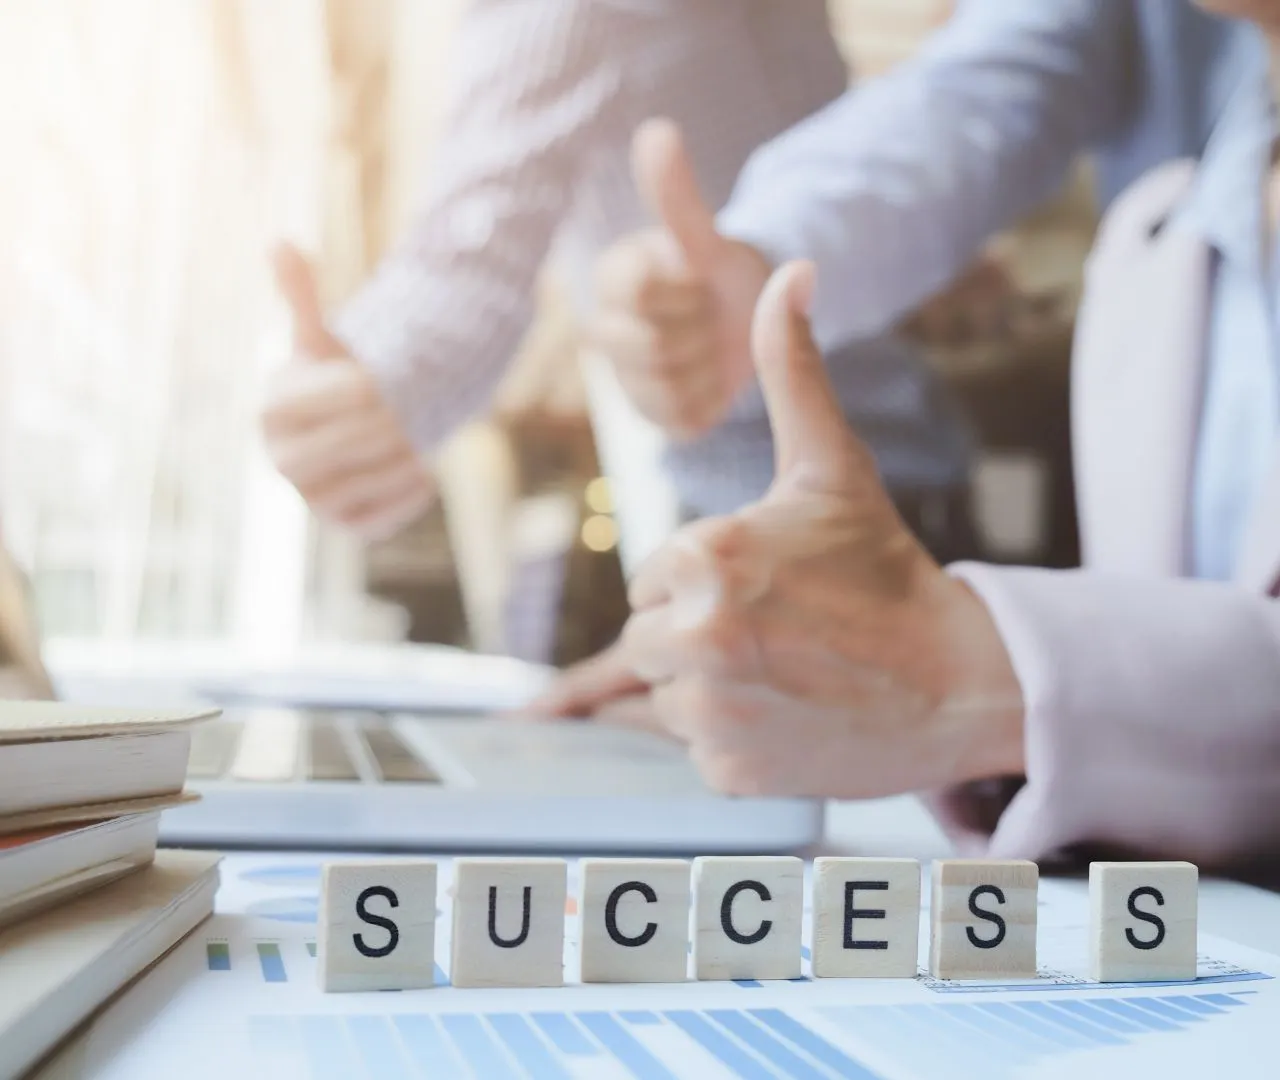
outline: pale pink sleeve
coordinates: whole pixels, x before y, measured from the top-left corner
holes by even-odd
[[[992,784],[944,792],[929,799],[942,822],[965,851],[1000,857],[1044,858],[1075,846],[1098,846],[1161,857],[1185,858],[1210,866],[1244,861],[1280,851],[1280,604],[1226,584],[963,564],[950,568],[986,602],[1009,649],[1026,705],[1026,777],[1021,786]]]

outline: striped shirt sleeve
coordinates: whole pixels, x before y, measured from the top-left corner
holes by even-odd
[[[333,330],[374,374],[416,445],[427,450],[484,407],[516,350],[534,312],[536,277],[572,200],[581,165],[602,125],[610,124],[620,96],[620,75],[606,60],[595,5],[585,0],[473,0],[463,21],[453,61],[455,74],[444,130],[434,152],[433,186],[411,229],[335,319]]]

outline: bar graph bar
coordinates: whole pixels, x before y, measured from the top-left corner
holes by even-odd
[[[300,1033],[306,1059],[314,1080],[346,1080],[359,1074],[357,1063],[340,1017],[333,1017],[321,1015],[307,1015],[299,1018]]]
[[[1200,1015],[1220,1015],[1226,1011],[1223,1007],[1208,1002],[1200,998],[1188,996],[1173,996],[1163,1000],[1176,1003],[1182,1008]]]
[[[554,1012],[335,1014],[252,1016],[248,1030],[254,1046],[302,1054],[312,1080],[364,1077],[382,1080],[459,1080],[477,1076],[492,1080],[569,1080],[607,1069],[641,1080],[672,1080],[684,1076],[722,1076],[740,1080],[883,1079],[842,1044],[842,1031],[871,1054],[914,1068],[920,1075],[1008,1080],[1038,1061],[1071,1052],[1125,1046],[1203,1024],[1249,1003],[1248,995],[1197,995],[1045,999],[820,1007],[811,1014],[776,1008],[735,1008]]]
[[[367,1075],[376,1077],[380,1080],[412,1080],[413,1075],[402,1051],[394,1037],[393,1030],[385,1016],[355,1015],[346,1019],[347,1032]]]
[[[231,963],[229,946],[227,942],[210,941],[206,943],[206,950],[207,968],[211,971],[231,971]]]
[[[530,1014],[530,1019],[562,1054],[572,1057],[594,1057],[600,1055],[600,1049],[585,1033],[572,1016],[562,1013],[547,1012]]]
[[[666,1018],[678,1027],[735,1075],[746,1080],[774,1080],[775,1074],[750,1054],[737,1042],[712,1025],[703,1015],[692,1011],[673,1011],[665,1014]]]
[[[795,1080],[826,1080],[826,1073],[745,1014],[736,1010],[709,1010],[707,1016],[770,1064]]]
[[[953,1050],[959,1054],[972,1044],[975,1031],[979,1032],[995,1056],[1017,1061],[1028,1050],[1036,1054],[1052,1049],[1053,1045],[1037,1035],[1005,1020],[969,1006],[948,1004],[937,1005],[927,1014],[916,1010],[914,1006],[898,1006],[894,1010],[900,1022],[917,1021],[915,1028],[916,1038],[928,1039],[931,1031],[936,1032],[938,1020],[951,1027]]]
[[[521,1080],[519,1074],[479,1015],[471,1014],[444,1014],[439,1017],[439,1022],[454,1044],[460,1055],[476,1075],[495,1080]]]
[[[1197,1023],[1207,1019],[1203,1015],[1190,1012],[1175,1005],[1171,1005],[1158,998],[1130,999],[1130,1003],[1136,1007],[1144,1009],[1162,1018],[1177,1023]]]
[[[877,1075],[864,1067],[788,1013],[778,1009],[758,1009],[749,1011],[751,1016],[834,1071],[845,1080],[878,1080]]]
[[[406,1049],[408,1056],[421,1075],[430,1077],[434,1080],[462,1080],[471,1077],[472,1073],[455,1053],[434,1018],[430,1016],[409,1014],[390,1017],[390,1022]]]
[[[578,1017],[583,1024],[617,1060],[639,1080],[679,1080],[676,1076],[638,1040],[623,1028],[616,1018],[606,1012],[578,1013]]]
[[[846,1030],[856,1031],[866,1045],[913,1064],[925,1075],[947,1076],[951,1080],[980,1077],[984,1080],[1007,1080],[1038,1060],[1078,1051],[1127,1046],[1146,1039],[1186,1031],[1230,1010],[1248,1005],[1248,992],[1238,995],[1215,993],[1198,995],[1065,998],[961,1003],[825,1007],[815,1010],[826,1020]],[[781,1012],[782,1023],[799,1023],[795,1018]]]
[[[1129,1035],[1142,1033],[1143,1027],[1129,1019],[1121,1017],[1107,1010],[1098,1007],[1098,1003],[1082,1000],[1046,1002],[1049,1008],[1063,1011],[1090,1021],[1118,1034]]]
[[[1112,1014],[1129,1020],[1149,1032],[1172,1032],[1180,1030],[1180,1026],[1155,1016],[1147,1011],[1119,999],[1100,999],[1093,1002],[1100,1008]]]
[[[1053,1009],[1050,1003],[1045,1001],[1017,1002],[1014,1007],[1051,1025],[1068,1031],[1091,1045],[1102,1045],[1119,1046],[1126,1045],[1127,1040],[1119,1036],[1106,1026],[1095,1023],[1089,1018]]]
[[[571,1073],[557,1058],[525,1017],[514,1013],[487,1015],[488,1023],[513,1057],[533,1080],[573,1080]]]
[[[1238,1007],[1248,1003],[1237,996],[1222,994],[1201,995],[1200,1000],[1209,1003],[1228,1007],[1229,1008]]]
[[[275,942],[257,942],[256,949],[264,981],[270,983],[281,983],[287,981],[287,975],[279,944]]]

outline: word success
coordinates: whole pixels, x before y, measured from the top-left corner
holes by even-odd
[[[688,980],[784,980],[801,976],[805,873],[799,858],[713,856],[694,859],[583,859],[578,904],[582,981],[597,983],[675,982]],[[405,989],[433,986],[438,865],[432,860],[328,863],[323,869],[318,950],[320,985],[326,991]],[[462,858],[454,862],[451,982],[456,987],[545,987],[562,985],[568,867],[564,860]],[[921,864],[909,859],[819,858],[813,862],[811,960],[815,978],[911,978],[917,976],[921,907]],[[1089,868],[1091,976],[1098,982],[1181,981],[1196,977],[1198,869],[1185,862],[1096,863]],[[1038,867],[1027,861],[940,860],[931,867],[929,970],[937,978],[951,980],[1036,977]]]

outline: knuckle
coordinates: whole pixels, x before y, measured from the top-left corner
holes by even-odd
[[[593,343],[599,351],[607,357],[619,371],[644,375],[652,365],[654,346],[651,330],[647,323],[633,315],[628,315],[611,322],[599,324],[593,333]]]
[[[701,677],[691,677],[686,680],[682,697],[682,707],[692,725],[706,737],[714,737],[720,728],[718,708],[720,704],[720,695],[706,679]]]
[[[697,364],[691,361],[686,350],[681,348],[681,342],[678,338],[660,337],[649,345],[649,366],[655,375],[672,383],[685,381],[685,377],[696,370]]]
[[[657,264],[648,251],[642,234],[634,234],[616,242],[597,259],[593,271],[594,282],[601,299],[625,306],[637,303],[647,280],[657,274]]]
[[[720,609],[695,632],[697,636],[696,647],[699,653],[717,675],[741,671],[748,667],[753,653],[753,636],[743,617]],[[733,720],[734,711],[727,701],[716,701],[716,717]]]
[[[773,786],[765,772],[751,756],[738,753],[711,753],[695,757],[695,764],[707,785],[717,793],[728,796],[749,797],[765,796],[773,793]]]
[[[753,546],[753,534],[750,524],[740,517],[731,515],[709,521],[702,533],[701,539],[706,552],[718,563],[726,566],[733,564],[747,555]]]

